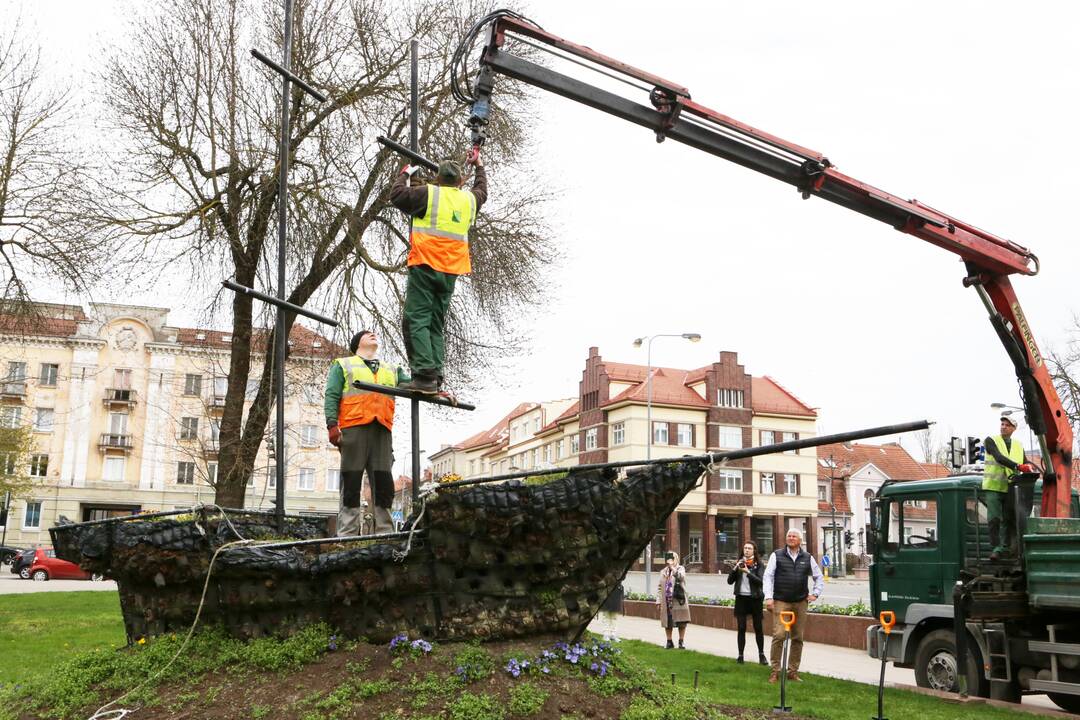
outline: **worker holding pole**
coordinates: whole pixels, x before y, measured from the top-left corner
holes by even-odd
[[[439,163],[434,183],[412,184],[419,168],[406,165],[391,186],[390,203],[412,218],[408,260],[408,283],[403,314],[403,337],[413,380],[402,385],[402,389],[434,394],[440,391],[444,378],[445,346],[444,332],[447,314],[457,278],[472,271],[467,234],[487,196],[486,174],[478,152],[473,151],[465,162],[475,167],[475,178],[471,189],[463,189],[464,179],[461,166],[456,161],[444,160]]]
[[[776,550],[770,557],[763,576],[764,595],[766,600],[766,608],[773,613],[773,623],[770,684],[777,682],[781,673],[786,673],[786,679],[798,682],[800,678],[798,674],[803,646],[803,637],[809,603],[813,602],[823,593],[824,583],[822,573],[813,557],[802,548],[803,534],[799,529],[791,528],[786,533],[786,546]],[[779,620],[782,612],[794,612],[794,630],[791,636],[791,652],[783,668],[781,658],[785,636]],[[812,579],[813,589],[808,591],[807,579]]]

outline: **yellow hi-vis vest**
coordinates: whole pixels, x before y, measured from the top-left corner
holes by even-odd
[[[378,372],[373,374],[362,358],[354,356],[334,360],[342,367],[344,378],[344,386],[339,407],[338,426],[344,428],[368,424],[376,420],[392,431],[395,404],[393,396],[360,389],[353,386],[353,382],[357,380],[369,383],[395,387],[397,383],[397,373],[395,365],[380,364]]]
[[[985,466],[982,486],[983,490],[998,492],[1007,492],[1009,481],[1014,471],[998,463],[991,453],[987,450],[985,458]],[[990,438],[1002,455],[1019,464],[1024,463],[1024,448],[1017,440],[1011,439],[1010,450],[1006,450],[1003,437],[999,435]]]
[[[468,242],[468,231],[476,215],[476,199],[471,191],[453,187],[428,184],[428,208],[423,216],[413,218],[410,241],[411,245],[407,262],[408,266],[427,265],[438,271],[455,275],[468,274],[471,270]]]

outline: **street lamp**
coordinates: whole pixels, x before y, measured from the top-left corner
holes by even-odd
[[[683,333],[679,334],[661,334],[639,337],[633,341],[634,347],[640,348],[642,344],[646,344],[647,350],[647,374],[646,378],[647,392],[647,460],[651,460],[651,448],[653,440],[653,431],[651,417],[652,394],[651,347],[653,340],[660,337],[669,337],[682,338],[695,343],[701,341],[701,335],[697,333]],[[650,536],[645,553],[645,594],[648,595],[651,584],[651,573],[652,557],[651,552],[652,536]]]

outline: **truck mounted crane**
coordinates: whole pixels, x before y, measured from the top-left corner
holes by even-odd
[[[915,669],[919,685],[1019,700],[1021,692],[1045,692],[1064,709],[1080,712],[1080,529],[1071,489],[1073,432],[1053,382],[1010,280],[1011,275],[1037,275],[1040,263],[1034,253],[1019,244],[991,234],[918,201],[903,199],[842,173],[823,154],[773,135],[696,103],[685,87],[556,36],[514,11],[498,10],[482,18],[467,32],[454,57],[450,78],[455,97],[469,107],[472,153],[480,152],[488,131],[497,79],[501,77],[525,83],[649,129],[660,143],[669,138],[794,186],[804,199],[818,197],[874,219],[961,257],[967,269],[961,283],[975,290],[1015,370],[1027,423],[1037,437],[1042,463],[1040,518],[1018,520],[1023,550],[1007,563],[987,558],[981,479],[977,474],[935,481],[887,484],[877,493],[867,537],[874,563],[871,568],[871,593],[874,610],[895,612],[897,625],[885,641],[873,626],[868,633],[869,654]],[[537,52],[548,53],[631,86],[634,93],[619,94],[534,62]],[[467,58],[479,41],[483,44],[475,74],[470,72]],[[918,533],[896,536],[916,521],[923,524]],[[937,526],[926,530],[929,515]]]

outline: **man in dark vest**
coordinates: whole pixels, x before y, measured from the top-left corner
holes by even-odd
[[[787,679],[794,681],[801,681],[798,674],[803,646],[803,637],[809,603],[816,601],[823,591],[824,581],[822,573],[813,557],[802,548],[803,536],[801,531],[793,528],[788,530],[786,537],[786,546],[771,553],[763,578],[764,594],[766,601],[766,608],[772,612],[773,621],[770,684],[778,681],[780,672],[787,672]],[[791,644],[787,668],[780,667],[785,632],[779,614],[789,610],[795,614],[795,622],[791,630]],[[807,579],[813,580],[813,590],[808,590]]]

